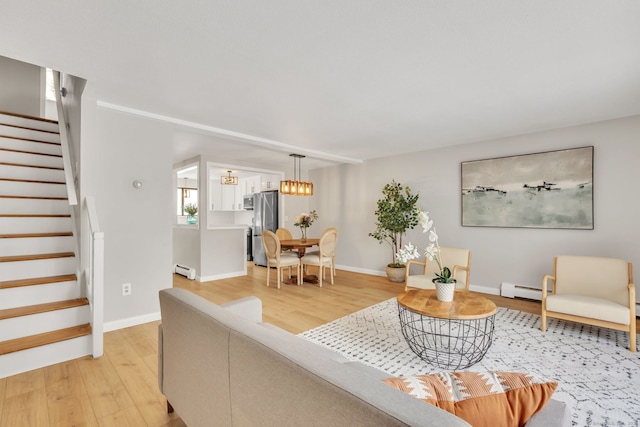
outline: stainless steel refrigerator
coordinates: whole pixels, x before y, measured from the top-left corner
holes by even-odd
[[[275,233],[278,226],[278,191],[270,191],[268,192],[255,193],[253,196],[254,217],[253,238],[253,260],[255,265],[263,266],[267,266],[267,260],[262,241],[262,234],[263,230],[268,230]]]

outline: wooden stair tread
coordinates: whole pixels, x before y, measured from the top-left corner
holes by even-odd
[[[59,132],[57,131],[46,130],[28,127],[14,124],[4,123],[0,123],[0,125],[18,129],[41,132],[50,134],[59,135]]]
[[[44,153],[31,151],[14,149],[6,148],[0,148],[0,150],[5,151],[19,153],[26,154],[39,155],[53,157],[62,158],[62,155],[58,154],[48,153]]]
[[[28,255],[8,256],[0,257],[0,262],[30,261],[31,260],[53,259],[58,258],[74,257],[76,255],[72,252],[61,252],[57,253],[53,253],[37,254]]]
[[[7,238],[27,238],[50,237],[62,237],[73,236],[73,232],[53,232],[51,233],[31,233],[9,234],[0,234],[0,239]]]
[[[79,337],[88,335],[92,333],[91,324],[85,324],[72,327],[39,334],[16,339],[0,342],[0,355],[1,355],[36,347],[54,343]]]
[[[68,198],[66,197],[60,197],[38,196],[31,196],[9,195],[0,195],[0,198],[9,198],[24,199],[45,200],[68,200]]]
[[[45,284],[54,283],[73,281],[77,280],[77,276],[74,274],[64,275],[52,276],[33,278],[4,281],[0,282],[0,289],[4,289],[25,286],[29,286]]]
[[[53,302],[21,307],[17,307],[8,309],[0,310],[0,320],[24,316],[71,308],[83,306],[90,304],[87,298],[77,298],[73,299]]]
[[[29,179],[7,178],[0,178],[0,181],[5,181],[18,182],[27,183],[48,184],[58,184],[63,185],[66,183],[64,182],[58,181],[36,180]]]
[[[9,166],[22,167],[26,167],[42,169],[60,170],[64,170],[64,167],[60,167],[48,166],[40,165],[24,164],[18,163],[4,162],[0,162],[0,165]]]
[[[13,214],[0,214],[0,217],[10,217],[14,218],[31,217],[35,217],[42,218],[42,217],[61,218],[65,217],[67,218],[71,216],[70,214],[44,214],[24,213],[17,213]]]
[[[12,116],[17,117],[39,121],[57,124],[60,123],[56,120],[39,117],[24,114],[0,110],[0,114]]]
[[[46,141],[34,139],[19,137],[12,136],[10,135],[6,135],[0,134],[0,138],[5,138],[19,140],[33,142],[40,143],[57,145],[61,145],[61,143],[60,142],[56,142]]]

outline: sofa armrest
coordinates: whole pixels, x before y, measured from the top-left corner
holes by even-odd
[[[254,296],[249,296],[223,304],[220,306],[233,313],[255,323],[262,323],[262,303],[260,299]]]
[[[568,406],[563,402],[552,399],[551,398],[544,407],[539,412],[535,414],[525,423],[525,427],[568,427],[572,425],[571,416],[571,412]]]

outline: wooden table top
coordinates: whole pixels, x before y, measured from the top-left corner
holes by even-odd
[[[430,317],[446,319],[469,320],[486,318],[496,313],[496,305],[491,301],[485,298],[471,293],[467,291],[456,291],[452,302],[442,302],[437,299],[437,295],[435,290],[420,289],[413,289],[401,293],[397,298],[399,305],[413,312]]]
[[[289,248],[293,249],[306,248],[314,246],[319,244],[320,239],[314,238],[307,238],[305,243],[300,240],[302,239],[292,239],[280,240],[281,248]]]

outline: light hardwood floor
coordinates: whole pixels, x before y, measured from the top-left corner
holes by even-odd
[[[176,413],[170,415],[166,413],[166,402],[157,387],[157,327],[159,322],[153,322],[105,334],[105,355],[97,359],[86,357],[6,378],[0,380],[0,426],[178,426],[185,426]],[[275,274],[271,274],[272,286],[266,287],[266,269],[249,264],[247,276],[202,283],[187,280],[181,276],[174,275],[174,286],[188,289],[215,303],[223,303],[253,294],[263,300],[263,319],[294,333],[299,333],[395,296],[405,289],[403,284],[392,284],[385,278],[338,270],[334,285],[325,282],[323,288],[308,284],[302,286],[282,285],[279,291],[275,286]],[[540,311],[540,302],[507,299],[483,294],[501,306],[536,313]]]

